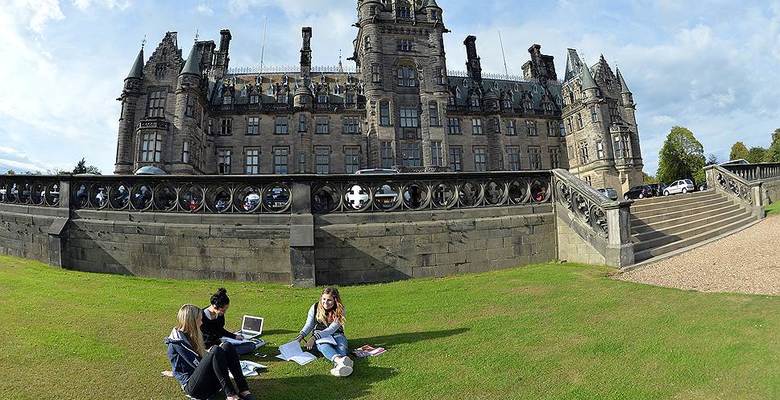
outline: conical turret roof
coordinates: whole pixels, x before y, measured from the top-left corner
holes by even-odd
[[[181,74],[188,74],[201,75],[200,67],[201,55],[197,47],[197,43],[195,43],[192,48],[192,49],[183,69],[182,68]]]
[[[588,64],[583,64],[581,69],[582,71],[581,77],[582,81],[582,90],[594,89],[598,88],[593,78],[590,70],[587,65]]]
[[[128,80],[132,78],[137,79],[142,79],[143,77],[144,56],[143,52],[143,48],[141,48],[134,62],[130,72],[127,77]]]
[[[424,0],[421,8],[432,7],[434,7],[439,8],[439,7],[435,0]]]
[[[621,88],[621,94],[626,93],[631,93],[627,86],[623,77],[618,67],[616,70],[616,74],[620,84]]]

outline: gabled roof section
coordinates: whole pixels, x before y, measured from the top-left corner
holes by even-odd
[[[142,79],[143,77],[144,57],[143,48],[141,48],[126,79],[130,79],[133,78],[138,79]]]

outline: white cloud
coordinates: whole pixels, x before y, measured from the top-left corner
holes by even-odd
[[[0,173],[4,173],[8,170],[11,169],[17,172],[24,172],[28,171],[35,172],[44,172],[48,169],[40,163],[30,158],[30,157],[16,149],[10,147],[2,146],[0,149]]]
[[[128,8],[131,4],[131,0],[73,0],[73,4],[78,8],[83,11],[84,11],[94,6],[97,6],[109,9],[116,9],[123,10]]]
[[[0,10],[0,22],[7,24],[14,22],[3,21],[4,17],[9,17],[12,15],[24,21],[29,29],[37,33],[41,33],[47,23],[51,20],[60,20],[65,17],[60,9],[59,0],[12,0],[11,5],[4,5]]]
[[[196,6],[196,11],[201,14],[205,15],[210,16],[214,15],[214,12],[212,8],[205,3],[201,3]]]

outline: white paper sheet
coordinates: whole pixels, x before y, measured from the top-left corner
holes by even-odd
[[[279,347],[280,354],[276,356],[276,357],[286,361],[294,361],[300,365],[304,365],[316,359],[314,355],[310,353],[302,351],[299,341],[292,341]]]

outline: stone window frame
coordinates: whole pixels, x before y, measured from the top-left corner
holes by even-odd
[[[560,162],[561,158],[561,150],[559,146],[549,146],[548,151],[550,162],[550,169],[556,169],[560,168],[561,164]]]
[[[288,116],[284,115],[282,116],[276,116],[274,122],[274,135],[289,135],[289,120]]]
[[[412,11],[410,6],[406,5],[402,5],[397,7],[397,17],[400,18],[404,18],[408,19],[412,17],[411,16]]]
[[[260,173],[261,153],[261,147],[252,146],[254,147],[244,147],[245,165],[244,171],[246,175],[256,175]]]
[[[344,169],[346,174],[353,174],[360,169],[361,163],[361,147],[353,145],[346,145],[342,148],[344,160]]]
[[[393,143],[390,141],[380,141],[380,156],[382,168],[392,168],[395,163],[395,157],[393,149]]]
[[[155,131],[151,132],[147,132],[143,134],[142,139],[140,155],[140,162],[161,162],[162,146],[162,133]]]
[[[429,101],[428,105],[429,121],[429,126],[434,127],[441,127],[441,119],[439,113],[439,109],[437,101]]]
[[[232,168],[232,147],[219,147],[216,149],[217,157],[217,174],[222,175],[227,175],[231,174]]]
[[[222,101],[222,105],[232,105],[233,103],[233,96],[228,92],[224,94],[223,93]]]
[[[558,137],[559,135],[559,124],[561,124],[557,121],[551,120],[547,120],[547,125],[548,137]]]
[[[521,150],[519,146],[507,146],[506,148],[508,167],[509,171],[520,171],[522,166],[520,152]]]
[[[325,116],[316,116],[315,119],[315,134],[326,135],[330,133],[330,121],[329,117]]]
[[[185,116],[187,117],[194,118],[195,114],[195,98],[191,95],[188,94],[187,96],[185,108]]]
[[[414,41],[413,39],[405,38],[401,38],[403,39],[398,39],[397,46],[397,50],[400,52],[413,52],[414,50]]]
[[[598,108],[596,105],[592,105],[590,108],[591,122],[595,122],[593,123],[599,122],[598,113]]]
[[[431,155],[431,164],[434,166],[443,166],[443,152],[442,154],[443,149],[441,141],[430,141]]]
[[[342,120],[342,134],[349,135],[358,135],[362,133],[361,126],[361,122],[359,117],[355,116],[345,116]]]
[[[372,64],[371,67],[371,81],[374,83],[380,83],[381,81],[381,68],[380,64]]]
[[[307,132],[308,130],[308,123],[307,118],[305,114],[299,114],[298,125],[298,132]]]
[[[407,142],[401,142],[402,165],[406,167],[422,167],[422,151],[419,141],[409,141]]]
[[[480,136],[484,135],[483,123],[481,118],[473,118],[471,119],[472,123],[472,136]]]
[[[289,146],[275,146],[272,148],[273,162],[273,174],[281,174],[285,175],[289,173]]]
[[[456,117],[448,117],[448,134],[451,135],[462,135],[462,129],[461,122],[460,118]]]
[[[184,140],[182,144],[182,152],[181,161],[184,163],[189,163],[190,159],[189,141]]]
[[[167,89],[153,89],[148,96],[146,113],[146,117],[154,118],[155,117],[165,117],[165,109],[167,98]]]
[[[577,146],[578,160],[580,164],[580,165],[584,165],[588,163],[589,163],[589,154],[588,145],[587,141],[584,140],[579,142]]]
[[[486,146],[473,146],[474,166],[474,172],[487,172],[487,150]]]
[[[529,169],[534,170],[542,170],[541,150],[540,146],[528,146]]]
[[[397,82],[399,87],[408,87],[412,88],[418,86],[418,77],[417,70],[413,66],[407,65],[400,65],[397,70]]]
[[[526,120],[526,124],[527,134],[530,137],[537,137],[538,133],[537,122],[533,120]]]
[[[507,131],[506,135],[509,136],[517,136],[516,121],[515,119],[508,119],[506,129]]]
[[[231,136],[232,134],[232,118],[221,118],[220,121],[220,128],[219,135],[222,136]]]
[[[258,94],[251,94],[249,97],[249,104],[259,104],[260,102],[260,95]]]
[[[450,168],[452,172],[463,172],[463,147],[458,145],[450,145],[449,148],[449,162]]]
[[[247,123],[246,136],[255,136],[260,134],[260,123],[261,117],[257,116],[248,116],[247,119]]]
[[[583,120],[582,116],[580,112],[579,112],[575,114],[575,119],[578,131],[584,128]]]
[[[330,146],[324,145],[318,145],[314,147],[315,163],[315,174],[329,174],[330,172],[331,150]]]
[[[380,117],[379,122],[380,126],[392,126],[392,115],[390,106],[390,102],[387,100],[381,100],[379,103],[379,115]]]
[[[597,157],[600,161],[601,160],[605,158],[604,144],[603,141],[600,140],[596,142]]]
[[[403,106],[399,108],[399,126],[402,128],[420,128],[419,113],[418,107],[414,106]]]

